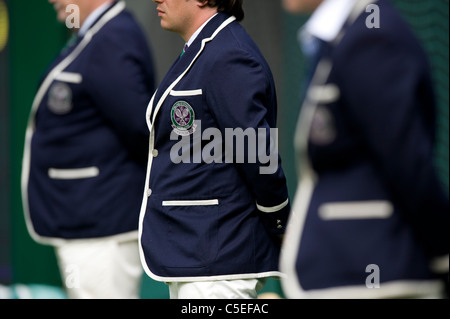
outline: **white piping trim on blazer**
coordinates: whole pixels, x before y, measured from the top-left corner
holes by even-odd
[[[48,170],[48,174],[50,178],[54,179],[63,180],[69,180],[82,179],[93,178],[99,176],[99,171],[98,167],[87,167],[89,168],[71,169],[59,169],[51,168]]]
[[[312,101],[315,101],[319,104],[329,104],[335,102],[339,99],[340,95],[340,90],[338,86],[334,84],[326,84],[326,85],[319,86],[321,85],[315,86],[310,88],[308,94],[308,99]]]
[[[162,206],[167,207],[172,207],[179,206],[177,207],[192,206],[218,206],[219,204],[219,200],[215,199],[213,200],[194,200],[174,201],[163,201]]]
[[[418,280],[414,281],[409,281],[400,280],[396,281],[382,283],[380,288],[372,289],[363,285],[359,286],[347,286],[343,287],[312,290],[307,291],[297,297],[287,296],[291,299],[375,299],[383,299],[398,298],[398,296],[402,296],[407,299],[412,298],[422,298],[439,299],[443,298],[435,291],[439,291],[442,287],[442,284],[438,281],[422,281]]]
[[[262,212],[270,214],[270,213],[274,213],[279,211],[284,208],[289,204],[289,200],[288,198],[285,202],[279,205],[272,207],[265,207],[258,204],[255,205],[257,205],[257,209]]]
[[[299,296],[299,291],[303,292],[296,270],[296,258],[301,240],[301,230],[303,229],[308,209],[316,183],[317,179],[316,175],[313,169],[308,156],[308,139],[317,105],[317,103],[308,99],[305,102],[300,114],[295,137],[295,144],[300,156],[298,159],[299,165],[299,172],[301,176],[290,216],[288,222],[282,251],[280,259],[280,269],[287,277],[282,279],[282,283],[284,292],[288,298],[295,298]],[[319,62],[316,73],[313,78],[312,84],[320,83],[324,83],[328,77],[332,69],[331,61],[323,60]]]
[[[188,96],[198,96],[203,94],[202,88],[197,90],[192,90],[182,91],[178,91],[172,90],[170,93],[171,96],[179,97]]]
[[[23,159],[22,164],[22,174],[21,179],[23,210],[24,210],[26,225],[31,237],[37,242],[44,244],[58,245],[67,241],[63,239],[42,237],[35,232],[30,215],[28,199],[28,180],[30,172],[31,146],[31,141],[34,134],[35,126],[34,120],[38,108],[47,91],[52,83],[61,73],[66,68],[76,59],[90,42],[95,34],[107,23],[122,12],[126,6],[125,2],[121,1],[108,11],[85,35],[83,39],[69,56],[67,57],[54,68],[46,77],[38,91],[33,102],[28,121],[26,133]]]
[[[394,207],[390,201],[362,201],[360,202],[327,203],[320,206],[318,210],[318,214],[322,219],[327,221],[336,220],[367,219],[386,219],[391,217],[394,211]]]
[[[64,72],[62,72],[56,76],[55,79],[56,80],[69,83],[78,84],[82,83],[82,75],[78,73]]]

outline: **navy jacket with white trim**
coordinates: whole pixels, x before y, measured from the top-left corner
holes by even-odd
[[[76,43],[62,51],[44,76],[32,107],[26,137],[22,177],[22,191],[27,223],[31,235],[40,242],[54,244],[59,240],[93,238],[132,234],[137,239],[137,233],[142,190],[144,186],[148,149],[148,130],[145,120],[146,107],[154,90],[154,70],[149,46],[142,31],[130,13],[126,11],[124,2],[115,2],[90,28]]]
[[[449,200],[433,163],[436,107],[430,71],[426,55],[419,43],[397,12],[385,0],[374,1],[380,10],[380,28],[367,28],[366,23],[369,14],[361,13],[354,23],[350,23],[340,41],[326,43],[322,46],[321,59],[303,107],[296,136],[296,142],[299,158],[300,180],[281,260],[281,267],[288,277],[283,282],[284,293],[291,298],[378,298],[426,296],[438,296],[442,290],[441,275],[448,274]]]
[[[141,212],[140,233],[142,259],[145,270],[152,278],[162,281],[182,281],[279,276],[278,263],[280,250],[279,237],[284,232],[290,208],[285,178],[278,153],[276,153],[276,166],[270,174],[261,174],[262,162],[250,163],[246,155],[239,161],[235,158],[226,160],[224,139],[227,129],[241,129],[248,132],[257,132],[258,128],[267,133],[262,135],[268,147],[262,150],[267,155],[277,150],[270,142],[270,128],[276,128],[277,105],[274,81],[269,67],[259,50],[240,24],[224,13],[219,13],[204,28],[182,57],[176,61],[160,85],[149,106],[147,119],[151,134],[149,160],[145,194]],[[174,148],[185,137],[188,141],[185,147],[185,162],[174,160]],[[252,154],[248,150],[255,146],[245,142],[246,154]],[[215,132],[216,139],[208,133]],[[272,136],[272,142],[276,142],[276,136]],[[214,150],[211,143],[218,147]]]

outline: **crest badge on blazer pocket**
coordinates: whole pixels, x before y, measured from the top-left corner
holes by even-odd
[[[171,110],[171,115],[172,127],[175,133],[181,136],[188,136],[193,134],[196,130],[197,126],[195,123],[195,112],[191,105],[185,101],[177,101],[173,106]]]
[[[311,126],[310,135],[310,141],[315,144],[324,146],[332,144],[337,138],[337,133],[335,119],[331,111],[327,107],[323,106],[318,106],[314,115]]]
[[[72,91],[69,85],[65,83],[61,82],[55,82],[51,87],[49,91],[48,106],[50,110],[54,113],[58,115],[63,115],[68,113],[71,111],[73,106],[72,101]]]

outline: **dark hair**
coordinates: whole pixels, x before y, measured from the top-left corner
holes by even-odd
[[[242,21],[243,20],[245,16],[243,8],[243,0],[205,0],[207,1],[209,6],[218,8],[218,12],[223,12],[228,14],[231,16],[235,16],[238,21]]]

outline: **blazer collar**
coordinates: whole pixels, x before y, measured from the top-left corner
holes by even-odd
[[[149,106],[149,116],[151,113],[153,119],[155,119],[161,105],[170,92],[169,88],[180,81],[183,76],[192,66],[205,48],[203,44],[206,40],[213,40],[213,38],[216,34],[233,21],[229,15],[223,13],[219,13],[209,21],[183,56],[178,58],[169,70],[159,86]]]
[[[125,9],[126,5],[127,4],[123,1],[119,1],[117,0],[112,3],[107,5],[108,6],[97,8],[98,11],[94,11],[88,18],[85,22],[85,24],[88,23],[88,25],[83,25],[78,32],[78,36],[79,38],[83,38],[88,32],[94,28],[103,17],[115,8],[115,10],[117,10],[121,11]],[[88,20],[89,18],[93,18],[92,20]]]
[[[330,42],[334,40],[342,29],[350,14],[357,0],[325,0],[314,12],[309,19],[302,30],[312,36],[326,42]]]
[[[211,19],[203,29],[182,57],[179,57],[175,62],[168,74],[179,74],[185,70],[191,63],[201,49],[203,40],[211,37],[214,33],[230,16],[223,13],[219,13]]]
[[[91,13],[86,19],[81,27],[78,32],[79,36],[82,36],[95,24],[98,20],[110,7],[114,5],[114,2],[110,3],[106,3],[102,5]]]
[[[197,30],[191,37],[186,44],[187,46],[191,46],[192,44],[201,32],[206,25],[219,13],[217,13],[212,16],[198,29]]]
[[[213,34],[221,25],[225,21],[231,16],[220,12],[212,18],[204,27],[200,33],[194,41],[189,47],[185,54],[181,60],[184,60],[188,62],[193,59],[201,48],[202,42],[205,39],[210,38]]]

